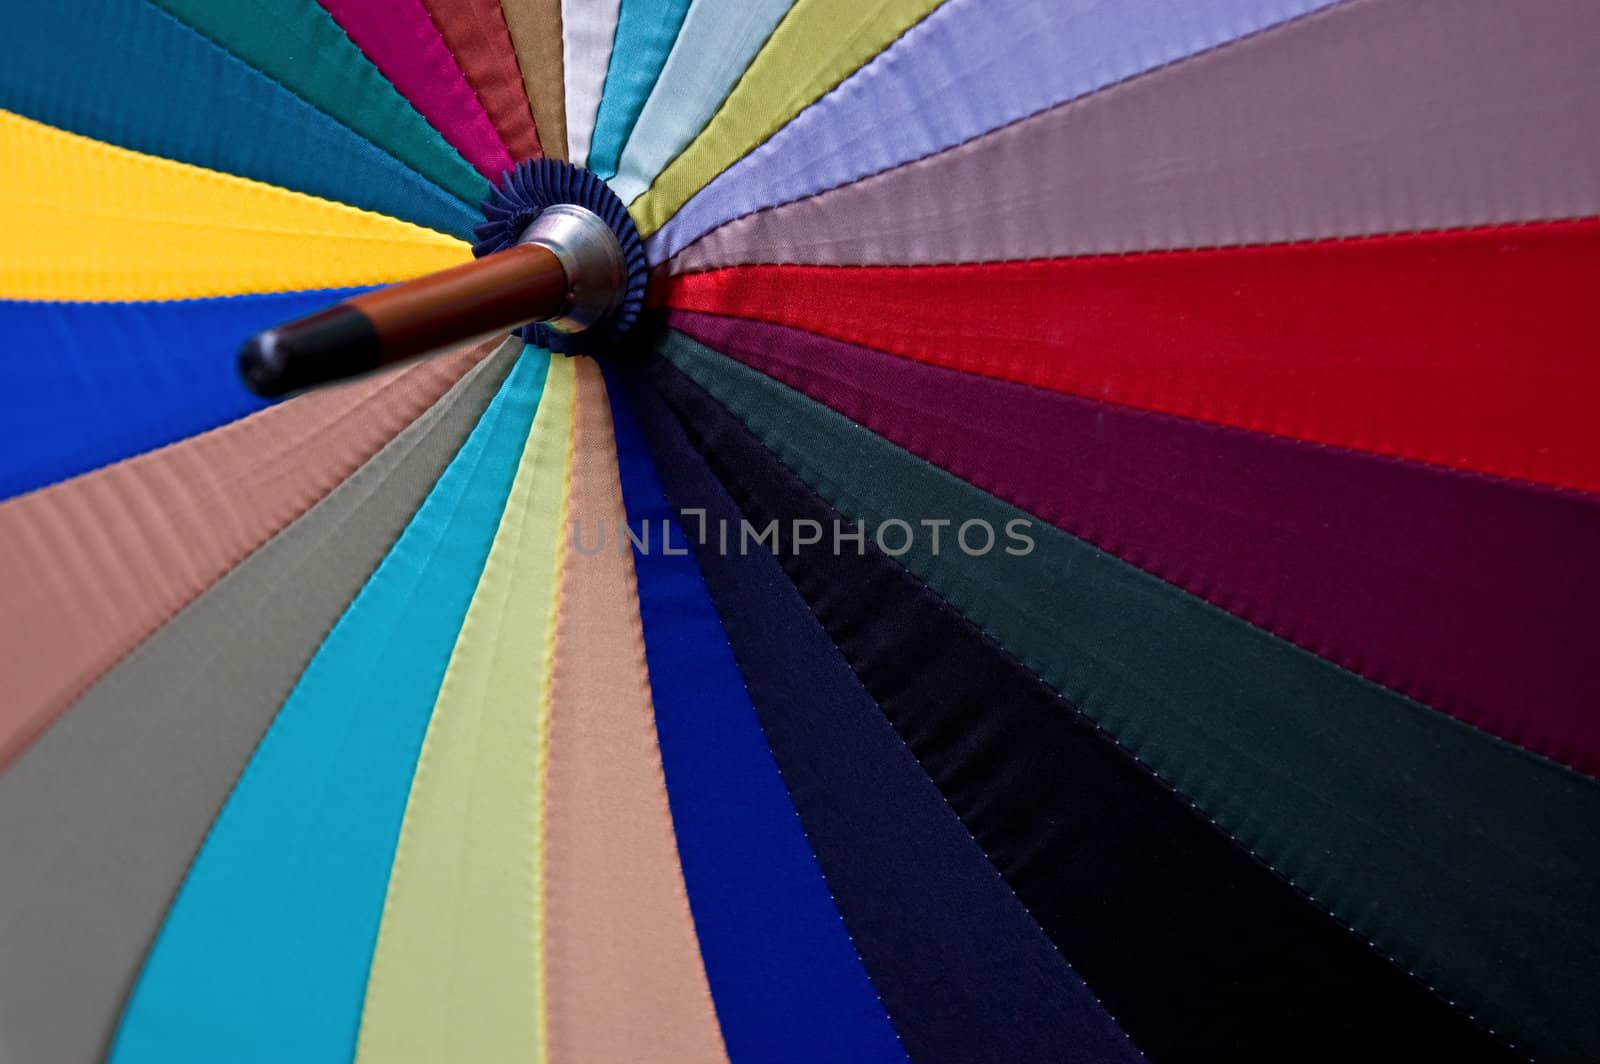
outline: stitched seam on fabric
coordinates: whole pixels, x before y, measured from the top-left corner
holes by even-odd
[[[1359,0],[1338,0],[1328,6],[1315,9],[1257,29],[1241,36],[1229,39],[1196,52],[1170,60],[1157,66],[1142,70],[1093,89],[1070,100],[1064,100],[1054,105],[1037,110],[1026,115],[1022,115],[1003,124],[973,135],[965,140],[911,160],[907,160],[871,174],[864,175],[833,188],[845,187],[867,180],[876,175],[916,164],[925,160],[935,158],[972,142],[1030,119],[1051,110],[1093,97],[1117,87],[1191,61],[1202,59],[1215,53],[1280,29],[1294,25],[1308,19],[1327,12],[1342,9]],[[902,38],[912,32],[919,25],[942,9],[939,5],[932,9],[920,20],[910,26],[898,37],[832,87],[801,111],[790,117],[779,129],[794,121],[801,114],[834,93],[841,85],[850,80],[862,69],[869,65]],[[756,212],[749,212],[738,217],[745,217],[791,203],[802,202],[824,194],[833,189],[825,189],[787,201],[783,204],[772,204]],[[696,243],[725,226],[740,219],[734,218],[726,221],[696,238]],[[779,130],[773,130],[762,142],[763,144],[770,140]],[[751,153],[760,145],[751,148]],[[651,235],[659,231],[659,226]]]
[[[199,38],[234,61],[244,66],[322,115],[401,167],[454,201],[474,208],[478,206],[460,197],[373,141],[364,134],[327,112],[283,82],[255,66],[220,42],[178,18],[164,8],[152,3],[152,7],[162,16],[170,19],[186,31]],[[451,152],[460,158],[460,153],[446,141]],[[460,161],[471,170],[470,163],[462,157]]]
[[[672,815],[658,730],[655,724],[655,705],[648,664],[647,647],[636,569],[631,550],[620,553],[624,560],[625,580],[629,601],[627,620],[640,688],[644,693],[648,715],[649,745],[654,754],[652,761],[652,789],[659,801],[659,809],[671,835],[674,871],[673,897],[680,907],[679,916],[686,922],[694,941],[701,974],[699,997],[707,1014],[711,1017],[726,1059],[726,1045],[715,1001],[706,976],[704,959],[683,873],[675,823]],[[621,478],[620,457],[613,446],[610,475],[616,477],[620,494]],[[605,383],[601,384],[600,396],[606,402],[605,413],[608,431],[614,432]],[[625,502],[621,511],[626,521]]]
[[[907,26],[891,40],[807,104],[769,128],[757,143],[753,144],[737,158],[730,160],[664,217],[659,225],[645,235],[641,226],[641,236],[654,236],[693,199],[714,181],[770,140],[781,130],[852,78],[941,8],[936,4],[921,17]],[[761,55],[759,50],[698,134],[688,142],[670,162],[661,168],[643,193],[638,198],[642,199],[653,191],[659,179],[683,153],[689,150],[717,120],[725,109],[728,101],[734,97]],[[791,7],[763,42],[762,50],[777,36],[796,8]]]
[[[942,804],[984,858],[992,877],[999,882],[1027,916],[1028,921],[1073,974],[1085,991],[1115,1023],[1122,1036],[1143,1060],[1146,1056],[1113,1014],[1038,922],[1034,914],[1002,873],[988,849],[981,843],[927,769],[923,761],[884,712],[881,704],[864,685],[857,670],[857,663],[833,640],[832,629],[817,611],[810,598],[803,593],[785,571],[784,578],[819,626],[827,634],[832,647],[847,663],[850,684],[864,695],[878,711],[893,737],[921,769],[932,785]],[[712,459],[704,439],[672,406],[663,395],[662,400],[673,414],[693,446],[744,515],[751,511],[751,494],[741,481],[730,482],[720,470],[723,464]],[[734,657],[743,675],[744,666],[735,650]],[[762,542],[759,548],[771,555],[770,549]],[[774,557],[780,571],[784,571],[781,563]]]
[[[422,9],[430,24],[461,75],[464,83],[472,94],[495,136],[509,157],[511,153],[510,147],[494,122],[492,114],[472,78],[467,74],[460,57],[451,45],[449,40],[435,19],[431,9],[426,2],[419,2],[418,6]],[[513,167],[519,161],[513,158]]]
[[[1536,760],[1590,778],[1592,774],[1556,754],[1530,746],[1530,741],[1553,750],[1560,743],[1550,740],[1527,740],[1526,721],[1497,712],[1498,707],[1432,695],[1433,687],[1393,664],[1380,665],[1356,646],[1340,646],[1333,637],[1310,638],[1305,617],[1270,618],[1265,605],[1228,592],[1219,585],[1208,585],[1200,574],[1086,528],[1071,515],[1051,506],[1053,514],[975,468],[956,448],[937,460],[922,452],[938,450],[927,426],[908,418],[905,428],[915,436],[915,448],[892,438],[878,428],[883,423],[873,409],[860,424],[931,465],[941,468],[997,499],[1043,520],[1072,536],[1120,558],[1124,562],[1315,655],[1440,712],[1500,742],[1509,743]],[[1126,407],[1130,413],[1140,418],[1191,421],[1180,416]],[[769,374],[762,373],[844,416],[850,416],[806,391]],[[1492,481],[1499,479],[1485,474],[1432,466],[1443,473]],[[1248,430],[1202,422],[1191,422],[1224,433],[1242,434]],[[1361,452],[1347,452],[1393,463],[1405,463],[1404,459]],[[758,372],[764,372],[734,355],[721,355]],[[1338,452],[1343,449],[1306,440],[1308,445]],[[895,402],[892,398],[873,395],[874,403]],[[1534,490],[1552,490],[1533,483]],[[1569,488],[1561,491],[1582,496]]]
[[[1165,788],[1231,843],[1270,871],[1336,924],[1367,945],[1379,956],[1484,1030],[1529,1060],[1525,1051],[1508,1037],[1423,977],[1331,910],[1282,869],[1247,845],[1214,819],[1192,799],[1064,694],[1053,687],[1034,670],[1012,654],[992,631],[952,603],[917,574],[893,558],[898,568],[919,584],[946,609],[953,611],[963,622],[982,634],[989,644],[1011,664],[1048,689],[1049,693],[1085,721]],[[807,485],[814,483],[796,466],[794,457],[782,444],[771,439],[773,429],[734,402],[726,401],[703,387],[697,379],[684,373],[714,400],[728,409],[798,478]],[[826,496],[813,486],[812,491],[826,502]],[[918,456],[912,455],[920,464],[928,464]]]

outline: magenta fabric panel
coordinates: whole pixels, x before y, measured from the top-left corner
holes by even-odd
[[[1600,671],[1593,668],[1593,641],[1600,620],[1600,497],[1524,484],[1153,414],[930,366],[789,328],[744,320],[674,311],[670,324],[694,338],[804,392],[922,457],[1070,532],[1329,660],[1515,743],[1600,776]]]
[[[480,173],[493,180],[514,165],[507,148],[420,0],[319,0],[339,24],[383,74]]]

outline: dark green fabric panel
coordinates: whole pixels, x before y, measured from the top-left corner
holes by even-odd
[[[151,0],[183,22],[454,195],[476,206],[489,194],[489,184],[381,74],[322,6],[312,0]]]
[[[968,557],[946,540],[936,555],[925,533],[899,561],[1081,708],[1226,830],[1344,921],[1471,1014],[1541,1058],[1600,1060],[1600,1021],[1591,1001],[1600,970],[1600,785],[1350,674],[1035,519],[1032,554]],[[776,382],[678,335],[663,344],[667,357],[729,408],[822,496],[872,529],[888,519],[986,520],[997,530],[1024,514]]]
[[[524,348],[515,338],[503,344],[333,491],[173,618],[86,693],[0,776],[0,1052],[0,1061],[60,1064],[103,1059],[151,943],[211,825],[262,736],[327,633],[388,550],[468,435]]]

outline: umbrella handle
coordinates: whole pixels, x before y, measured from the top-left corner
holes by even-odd
[[[529,322],[543,322],[562,332],[580,332],[603,318],[618,303],[627,281],[621,246],[607,224],[591,212],[574,204],[557,204],[541,212],[512,247],[422,278],[357,295],[324,310],[261,332],[244,343],[239,354],[240,375],[255,394],[272,398],[369,372],[394,363],[514,329]]]

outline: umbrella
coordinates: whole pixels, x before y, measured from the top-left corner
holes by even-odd
[[[838,1061],[1593,1060],[1600,1056],[1600,729],[1595,637],[1600,631],[1600,329],[1589,305],[1600,252],[1600,8],[1577,0],[394,0],[78,0],[5,6],[0,46],[0,338],[0,1060]],[[393,367],[387,306],[500,269],[557,278],[548,325],[427,333],[471,301],[453,287],[410,338],[446,352]],[[316,379],[382,370],[274,402],[244,387],[234,353],[319,330]],[[574,244],[517,242],[561,203],[616,249],[595,313],[579,321]]]

